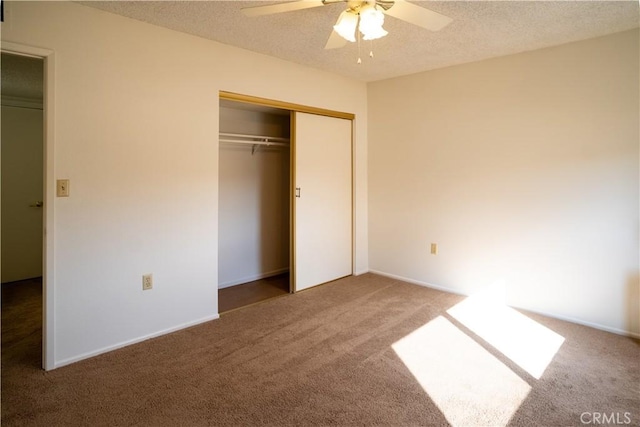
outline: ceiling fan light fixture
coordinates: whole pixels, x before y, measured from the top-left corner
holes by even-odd
[[[385,36],[389,33],[381,26],[384,24],[384,13],[374,7],[364,9],[360,13],[359,31],[363,34],[363,40],[374,40]]]
[[[356,31],[358,24],[358,16],[354,14],[348,10],[344,10],[340,15],[337,24],[333,28],[339,35],[348,41],[352,42],[356,41],[355,37]]]

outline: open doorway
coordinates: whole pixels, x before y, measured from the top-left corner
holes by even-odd
[[[271,298],[288,294],[290,290],[290,173],[290,110],[254,105],[220,99],[219,203],[219,277],[218,308],[221,313],[260,302]]]
[[[17,55],[2,52],[0,60],[1,72],[1,225],[1,268],[0,273],[2,285],[2,364],[25,364],[42,367],[43,319],[43,257],[44,179],[44,59]]]

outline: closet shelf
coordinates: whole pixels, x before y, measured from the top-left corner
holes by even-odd
[[[238,144],[256,145],[265,146],[288,147],[290,147],[288,143],[277,142],[263,141],[254,140],[256,141],[249,141],[229,139],[224,139],[220,138],[219,143]]]
[[[229,133],[221,133],[219,135],[219,142],[223,143],[242,144],[256,145],[275,146],[289,147],[289,139],[287,138],[266,136]]]

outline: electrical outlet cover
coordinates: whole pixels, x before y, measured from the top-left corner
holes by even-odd
[[[147,275],[143,275],[142,284],[143,291],[144,290],[149,290],[153,288],[153,278],[152,274],[145,274]]]

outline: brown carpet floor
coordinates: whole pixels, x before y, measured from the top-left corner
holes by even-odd
[[[220,319],[122,349],[49,372],[41,371],[32,361],[40,349],[27,343],[37,332],[15,336],[5,303],[12,304],[2,298],[2,425],[71,426],[77,425],[106,426],[309,425],[448,425],[581,426],[582,413],[618,413],[622,422],[627,413],[632,425],[640,425],[640,346],[637,341],[597,330],[528,313],[528,317],[566,338],[539,380],[534,378],[482,339],[454,321],[445,311],[465,298],[369,274],[340,280],[320,287],[228,313]],[[425,334],[422,351],[429,354],[419,368],[438,381],[427,384],[419,382],[391,346],[415,331],[426,330],[440,331],[440,335]],[[491,374],[480,383],[467,382],[464,378],[481,377]],[[499,369],[500,374],[492,375],[488,367]],[[447,323],[447,328],[430,328]]]

